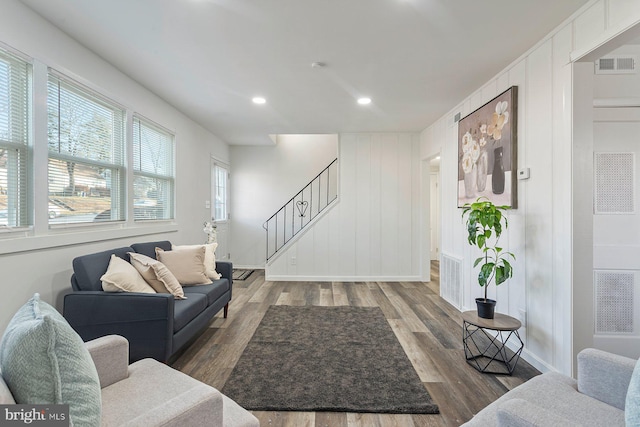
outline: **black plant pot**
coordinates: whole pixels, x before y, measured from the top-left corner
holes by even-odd
[[[496,302],[495,300],[480,298],[476,298],[478,317],[488,319],[494,319],[494,314]]]

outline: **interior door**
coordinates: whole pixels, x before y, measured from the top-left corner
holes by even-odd
[[[230,170],[228,165],[217,160],[213,159],[212,164],[212,195],[211,216],[216,226],[218,246],[216,252],[216,259],[221,260],[230,260],[229,238],[230,226],[229,199],[229,192]]]

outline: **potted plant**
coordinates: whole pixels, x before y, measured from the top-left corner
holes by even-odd
[[[501,233],[508,228],[508,222],[504,213],[508,206],[496,206],[486,198],[480,197],[473,203],[468,203],[463,206],[462,218],[466,218],[466,224],[468,235],[468,243],[473,246],[477,246],[484,254],[475,260],[474,267],[481,265],[478,280],[479,285],[484,288],[484,298],[476,298],[479,317],[493,319],[496,301],[487,298],[487,288],[494,280],[496,286],[501,284],[513,276],[513,269],[508,259],[515,260],[514,254],[503,250],[498,244]]]

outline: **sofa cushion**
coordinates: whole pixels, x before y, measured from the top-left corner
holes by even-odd
[[[186,286],[206,284],[210,283],[210,279],[206,276],[205,271],[204,262],[205,250],[204,245],[190,249],[184,249],[172,251],[165,251],[160,248],[156,248],[156,256],[157,260],[163,263],[176,277],[182,286]]]
[[[153,242],[136,243],[131,245],[131,248],[136,252],[145,255],[154,259],[157,259],[155,249],[157,247],[162,249],[166,251],[171,251],[172,246],[170,241],[157,241]]]
[[[199,314],[207,308],[207,299],[205,294],[189,294],[188,299],[175,301],[174,312],[174,325],[173,332],[177,332],[192,320]]]
[[[86,291],[102,291],[102,286],[101,277],[107,271],[111,258],[112,253],[126,261],[129,259],[127,253],[133,250],[129,247],[125,247],[96,253],[82,256],[75,258],[72,263],[75,277],[79,290]]]
[[[140,274],[147,283],[158,293],[172,293],[176,299],[185,299],[184,293],[182,287],[177,279],[169,270],[165,265],[155,259],[131,251],[129,255],[132,265]]]
[[[194,294],[202,294],[206,295],[207,301],[207,305],[213,304],[219,297],[229,290],[229,283],[227,279],[221,279],[213,281],[212,283],[205,285],[184,287],[184,291],[187,296]]]
[[[144,279],[135,267],[128,262],[112,253],[108,268],[105,274],[101,276],[102,288],[105,292],[128,292],[151,293],[157,293]]]
[[[216,280],[221,278],[220,274],[215,270],[216,266],[215,251],[219,243],[208,243],[210,244],[198,245],[182,245],[178,246],[174,245],[172,246],[172,250],[190,249],[197,248],[203,246],[205,249],[204,265],[205,269],[205,273],[210,280]]]
[[[99,425],[101,417],[101,393],[98,375],[89,353],[80,337],[54,308],[41,300],[36,293],[14,316],[8,326],[0,344],[0,368],[5,381],[18,404],[70,404],[70,418],[74,425],[83,426]]]
[[[640,426],[640,358],[636,363],[629,386],[626,397],[625,410],[625,418],[627,426]]]
[[[223,422],[223,406],[222,395],[217,390],[152,359],[145,359],[129,365],[129,377],[103,389],[104,406],[102,422],[103,426],[149,426],[153,425],[172,426],[217,426],[230,425]]]

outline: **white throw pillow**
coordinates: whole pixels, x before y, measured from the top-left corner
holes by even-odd
[[[157,259],[166,266],[177,279],[182,286],[189,286],[194,285],[209,284],[210,280],[206,274],[204,265],[205,249],[203,245],[192,249],[188,249],[165,251],[157,246],[155,249]]]
[[[157,292],[149,285],[135,268],[131,264],[112,253],[108,268],[106,272],[100,279],[102,282],[102,287],[105,292],[128,292],[151,293]]]
[[[205,274],[212,280],[217,280],[221,278],[220,274],[215,270],[216,265],[215,252],[216,248],[217,250],[218,243],[209,243],[211,244],[197,245],[172,245],[172,250],[192,249],[203,246],[205,247],[205,259],[204,257]]]
[[[166,266],[159,261],[139,253],[130,252],[129,255],[133,266],[140,274],[147,283],[158,293],[171,293],[177,299],[186,299],[182,287],[177,279]]]

